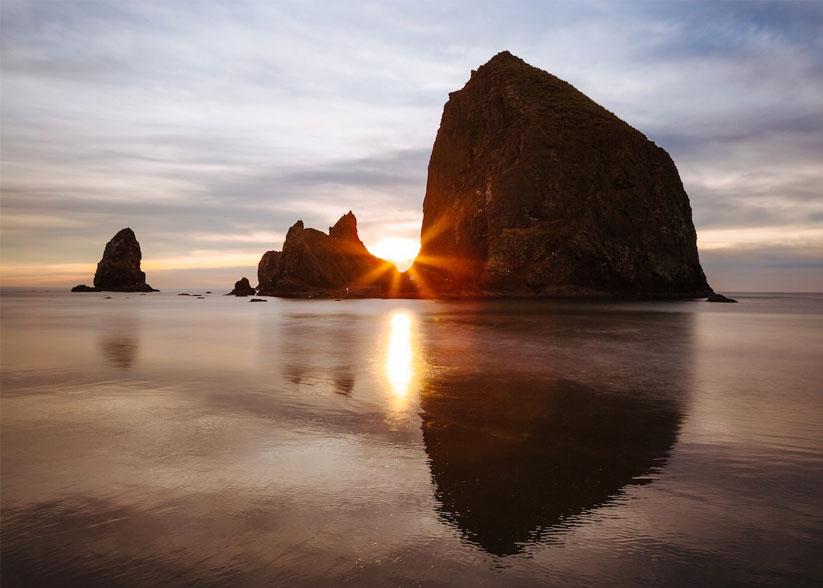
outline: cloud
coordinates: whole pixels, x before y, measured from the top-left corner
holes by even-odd
[[[691,198],[698,232],[739,230],[765,248],[782,248],[781,263],[792,263],[781,233],[787,226],[804,234],[821,227],[823,173],[823,9],[815,3],[508,3],[426,2],[420,4],[264,2],[185,2],[44,1],[36,3],[10,0],[2,4],[2,190],[0,226],[3,265],[94,263],[113,232],[127,225],[136,229],[147,260],[201,259],[191,253],[205,244],[231,257],[251,244],[271,249],[296,219],[324,229],[350,208],[356,212],[366,244],[389,238],[415,238],[419,233],[427,161],[447,93],[464,85],[470,71],[504,47],[565,79],[638,128],[672,153]],[[749,244],[738,239],[742,264],[751,262]],[[808,242],[795,250],[799,259],[807,255]]]

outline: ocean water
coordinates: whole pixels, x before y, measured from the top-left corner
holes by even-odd
[[[0,577],[4,586],[233,585],[671,586],[821,586],[823,571],[823,297],[814,295],[740,295],[738,305],[685,302],[547,302],[321,301],[269,300],[266,304],[212,294],[201,300],[168,292],[147,295],[6,291],[0,299],[2,328]]]

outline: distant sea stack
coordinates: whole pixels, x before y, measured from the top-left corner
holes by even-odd
[[[391,297],[397,295],[404,281],[401,275],[394,265],[371,254],[358,237],[357,220],[350,210],[327,233],[314,229],[305,227],[302,221],[297,221],[288,231],[282,252],[270,251],[265,253],[258,267],[259,295],[305,297]]]
[[[145,274],[140,267],[142,256],[140,246],[131,228],[125,228],[120,231],[106,244],[102,258],[97,267],[92,288],[82,285],[72,288],[72,292],[95,291],[142,292],[157,291],[147,284]]]
[[[449,95],[430,159],[421,233],[421,249],[411,272],[423,296],[551,296],[604,295],[704,297],[712,293],[699,261],[691,208],[675,165],[666,151],[567,83],[504,51],[479,68],[462,89]]]
[[[248,278],[244,277],[239,281],[235,282],[233,290],[226,295],[245,296],[252,296],[255,294],[255,290],[250,284]]]

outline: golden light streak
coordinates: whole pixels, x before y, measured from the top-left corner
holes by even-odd
[[[185,269],[206,269],[228,267],[238,267],[245,266],[256,267],[263,252],[258,251],[228,254],[210,251],[194,252],[186,256],[144,260],[142,264],[143,271],[156,270]]]
[[[700,250],[713,250],[746,247],[820,245],[823,241],[823,228],[803,226],[774,226],[776,227],[719,228],[698,230],[698,246]]]
[[[399,398],[404,398],[408,396],[414,373],[414,358],[412,336],[412,324],[411,317],[405,312],[399,311],[390,316],[388,342],[386,352],[386,361],[385,365],[386,377],[393,395]]]
[[[354,285],[356,288],[363,287],[373,284],[388,272],[396,270],[395,266],[391,263],[386,261],[359,278]]]
[[[0,266],[0,278],[4,286],[44,284],[71,281],[79,283],[88,282],[93,278],[97,265],[96,261],[92,263],[65,263],[25,264],[5,263]],[[147,279],[151,281],[150,271],[230,268],[247,266],[256,267],[260,257],[260,252],[228,254],[209,251],[198,251],[186,256],[144,260],[140,268],[148,274]]]

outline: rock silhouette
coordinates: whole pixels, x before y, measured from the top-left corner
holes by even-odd
[[[100,291],[141,292],[151,292],[156,290],[146,283],[146,277],[140,266],[142,257],[140,246],[131,228],[123,228],[106,244],[102,259],[98,264],[94,279],[94,289],[84,285],[73,287],[71,292]]]
[[[708,302],[723,303],[737,303],[738,301],[736,300],[717,293],[712,293],[707,299]]]
[[[469,384],[485,392],[489,384],[468,378],[464,381],[437,383],[446,392],[424,396],[421,428],[441,517],[459,528],[466,538],[499,557],[514,554],[581,511],[608,503],[628,485],[648,483],[642,477],[663,463],[677,438],[681,415],[675,405],[653,406],[626,396],[605,395],[574,382],[560,381],[539,383],[552,392],[527,395],[526,404],[520,404],[519,395],[504,393],[536,382],[517,378],[486,395],[470,394]]]
[[[421,233],[421,249],[411,272],[425,296],[483,296],[650,295],[696,297],[712,293],[699,262],[691,208],[675,165],[666,151],[567,83],[504,51],[479,68],[461,90],[449,94],[430,159]]]
[[[271,284],[275,274],[277,266],[281,253],[273,250],[265,252],[258,265],[258,270],[257,274],[258,278],[258,289]]]
[[[356,216],[349,210],[327,233],[311,228],[306,228],[300,219],[288,231],[282,252],[271,251],[264,254],[258,267],[259,295],[306,297],[389,297],[397,294],[404,279],[394,265],[371,254],[358,237]]]
[[[255,294],[255,290],[250,284],[248,278],[244,277],[239,280],[235,282],[233,290],[226,295],[245,296],[252,296]]]

